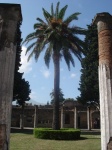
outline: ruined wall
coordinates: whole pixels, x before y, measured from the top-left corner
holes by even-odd
[[[37,112],[37,124],[36,122],[38,128],[39,127],[48,127],[52,128],[53,112],[53,108],[49,106],[50,107],[46,106],[48,107],[44,106],[41,106],[43,107],[36,107],[38,108],[36,112]],[[32,127],[33,129],[34,125],[34,120],[35,110],[35,106],[25,106],[24,115],[24,127]],[[83,129],[87,129],[87,108],[83,107],[85,108],[80,107],[82,108],[78,108],[77,115],[77,127]],[[74,128],[74,111],[73,109],[69,109],[69,110],[65,108],[64,109],[64,123],[63,121],[64,127],[65,128]],[[20,119],[21,111],[22,111],[20,107],[17,107],[13,106],[12,111],[12,117],[11,126],[14,127],[20,127]],[[95,111],[94,112],[94,114],[92,120],[93,121],[92,124],[93,124],[95,118],[99,118],[101,116],[97,115],[100,114],[94,109],[92,109],[91,112]],[[60,127],[61,125],[61,110],[60,112]],[[66,118],[65,116],[67,115],[69,120],[66,120],[65,118]],[[80,125],[79,122],[79,116],[80,118]],[[82,112],[80,111],[85,110]],[[94,127],[93,125],[92,127]]]

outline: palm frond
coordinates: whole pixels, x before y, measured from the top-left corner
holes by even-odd
[[[69,50],[69,48],[67,49],[68,48],[63,48],[63,55],[69,70],[70,70],[70,61],[74,67],[75,65],[75,63],[73,58]]]
[[[82,13],[76,12],[78,13],[74,13],[71,15],[65,20],[64,19],[64,23],[68,24],[72,21],[74,20],[78,20],[78,15]]]
[[[58,15],[58,18],[63,20],[63,18],[65,14],[66,10],[68,6],[67,4],[66,6],[61,9]]]
[[[28,57],[27,61],[29,61],[33,55],[34,53],[34,51],[32,51]]]
[[[46,26],[48,27],[44,30],[44,34],[46,34],[50,32],[51,30],[52,32],[52,28],[50,26]]]
[[[35,57],[36,62],[37,61],[39,57],[41,52],[42,52],[42,49],[40,47],[41,42],[39,41],[38,41],[33,51],[34,51]]]
[[[78,46],[79,46],[83,48],[84,46],[85,48],[85,42],[80,39],[80,38],[75,35],[73,35],[72,40],[72,42],[76,44],[78,48]]]
[[[47,36],[47,37],[49,41],[52,40],[53,34],[54,36],[54,31],[52,31],[48,33]]]
[[[82,53],[78,50],[75,49],[74,51],[74,48],[71,49],[73,54],[74,54],[74,56],[78,58],[81,63],[82,60],[82,54],[81,56]]]
[[[38,39],[38,36],[42,35],[44,32],[44,30],[37,30],[36,29],[35,34]]]
[[[42,23],[37,23],[35,24],[34,25],[34,29],[40,28],[44,26],[43,25]]]
[[[51,14],[54,19],[54,13],[53,2],[51,5]]]
[[[76,34],[85,35],[87,34],[87,30],[76,26],[72,26],[74,27],[68,28],[69,32],[70,30],[72,34]]]
[[[30,41],[35,38],[35,32],[28,34],[24,41],[23,40],[22,44],[26,43],[26,44]]]
[[[35,42],[32,43],[32,44],[28,46],[25,54],[27,54],[29,51],[30,50],[36,45],[37,41]]]
[[[49,38],[45,37],[43,39],[39,44],[39,49],[42,51],[47,43],[48,43],[48,39]]]
[[[43,9],[43,14],[48,24],[50,23],[50,20],[52,17],[50,13],[48,13],[43,7],[42,11]]]
[[[40,18],[37,18],[36,20],[43,24],[47,24]]]
[[[46,66],[49,68],[50,59],[52,54],[53,45],[52,41],[50,44],[49,42],[49,45],[46,51],[44,58]]]
[[[59,8],[60,2],[58,2],[56,7],[55,16],[56,20],[58,18]]]
[[[73,44],[75,43],[71,43],[70,51],[71,49],[71,51],[74,55],[75,56],[80,60],[78,61],[82,61],[82,54],[83,50],[81,46],[80,47],[77,43]]]

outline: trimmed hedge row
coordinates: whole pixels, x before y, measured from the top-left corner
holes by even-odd
[[[76,140],[80,139],[80,130],[78,129],[66,129],[66,128],[58,130],[53,130],[50,128],[34,128],[34,132],[33,130],[34,136],[35,138],[44,139],[60,140]]]

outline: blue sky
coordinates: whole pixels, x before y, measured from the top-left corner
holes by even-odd
[[[30,94],[31,99],[37,102],[45,104],[49,101],[49,103],[51,99],[49,95],[53,88],[54,76],[53,65],[52,61],[51,61],[49,70],[45,65],[44,60],[44,55],[42,54],[37,62],[32,58],[28,63],[27,60],[27,56],[23,55],[25,54],[26,46],[28,45],[23,45],[23,50],[21,60],[22,58],[22,66],[20,69],[21,72],[24,72],[24,77],[28,82],[29,80],[30,87],[32,91],[31,96]],[[95,17],[96,13],[104,12],[108,12],[112,15],[112,0],[60,0],[60,7],[64,7],[67,3],[68,7],[68,8],[66,12],[66,16],[68,16],[73,13],[76,12],[80,12],[81,14],[79,17],[78,21],[73,22],[73,24],[83,28],[87,28],[87,26],[91,23],[93,18]],[[36,23],[36,18],[38,17],[43,19],[42,8],[44,8],[48,11],[50,11],[50,7],[52,2],[53,3],[55,7],[58,0],[0,0],[0,3],[14,3],[21,4],[21,8],[22,12],[23,20],[21,27],[22,37],[24,39],[30,33],[34,31],[33,28],[33,24]],[[65,98],[73,98],[75,99],[81,93],[78,91],[80,76],[80,70],[81,68],[80,63],[74,56],[75,64],[75,68],[71,66],[71,70],[69,71],[64,60],[61,61],[60,69],[61,73],[60,80],[60,87],[62,90]]]

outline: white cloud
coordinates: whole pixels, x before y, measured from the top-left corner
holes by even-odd
[[[43,67],[42,67],[40,71],[45,78],[49,78],[50,74],[51,74],[49,70],[48,70]]]
[[[70,76],[71,78],[75,78],[76,76],[75,72],[74,74],[73,72]]]
[[[20,68],[19,67],[19,72],[23,73],[21,72],[28,73],[31,71],[32,71],[32,66],[31,68],[32,63],[31,59],[28,63],[27,58],[29,57],[25,55],[26,51],[26,47],[22,46],[21,60],[21,64],[22,64]]]
[[[36,93],[37,92],[31,91],[30,96],[31,99],[33,100],[37,100],[37,96],[38,97]]]

